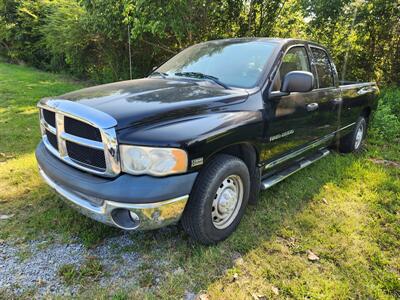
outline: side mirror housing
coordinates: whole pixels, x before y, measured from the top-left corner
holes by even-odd
[[[311,72],[303,71],[292,71],[288,73],[284,76],[284,77],[281,88],[281,92],[289,94],[289,93],[294,92],[308,92],[312,90],[314,85],[314,77],[312,73]]]

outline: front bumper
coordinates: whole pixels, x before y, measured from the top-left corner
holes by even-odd
[[[113,179],[97,177],[68,166],[49,153],[41,143],[36,150],[36,155],[39,166],[39,171],[45,182],[59,193],[73,207],[83,214],[97,221],[127,230],[140,229],[146,230],[160,228],[179,221],[188,200],[190,191],[197,176],[196,173],[160,178],[156,178],[148,176],[133,176],[125,174]]]

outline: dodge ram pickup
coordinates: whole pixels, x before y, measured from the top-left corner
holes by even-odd
[[[375,83],[340,82],[333,62],[327,50],[316,43],[292,39],[244,38],[204,42],[187,48],[153,71],[147,78],[119,82],[87,88],[57,97],[43,99],[38,102],[42,139],[36,150],[39,171],[44,180],[69,203],[90,218],[125,230],[153,229],[179,222],[185,231],[195,240],[204,244],[214,244],[226,238],[235,230],[244,214],[247,204],[256,204],[260,190],[267,189],[294,173],[327,155],[334,149],[344,152],[358,152],[362,146],[372,112],[376,109],[379,90]]]

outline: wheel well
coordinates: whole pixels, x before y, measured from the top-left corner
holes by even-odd
[[[255,205],[258,201],[260,188],[261,184],[261,173],[259,168],[257,168],[257,164],[259,161],[258,151],[254,146],[249,143],[239,143],[241,144],[232,145],[220,150],[214,154],[219,154],[223,153],[238,157],[243,160],[249,170],[251,181],[249,200],[249,204]]]
[[[368,121],[371,113],[371,109],[370,107],[366,107],[362,110],[361,115],[362,116],[367,120],[368,123]]]
[[[240,144],[232,145],[222,149],[214,154],[220,154],[222,153],[227,154],[238,157],[244,161],[249,170],[250,174],[253,172],[258,162],[258,158],[257,151],[254,146],[248,143],[242,143]]]

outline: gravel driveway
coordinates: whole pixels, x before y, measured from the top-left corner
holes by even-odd
[[[141,263],[141,259],[137,253],[125,253],[121,250],[128,246],[132,246],[136,241],[126,234],[116,237],[107,239],[100,245],[92,249],[85,248],[82,244],[76,243],[65,244],[57,243],[49,243],[45,241],[33,241],[18,245],[12,245],[0,240],[0,292],[5,292],[17,296],[29,290],[33,290],[36,298],[40,298],[46,295],[75,295],[79,289],[79,285],[67,285],[59,275],[59,269],[65,265],[72,265],[78,268],[83,264],[88,257],[98,259],[103,267],[102,274],[97,280],[100,285],[106,287],[117,282],[122,282],[126,284],[135,279],[132,275]]]

